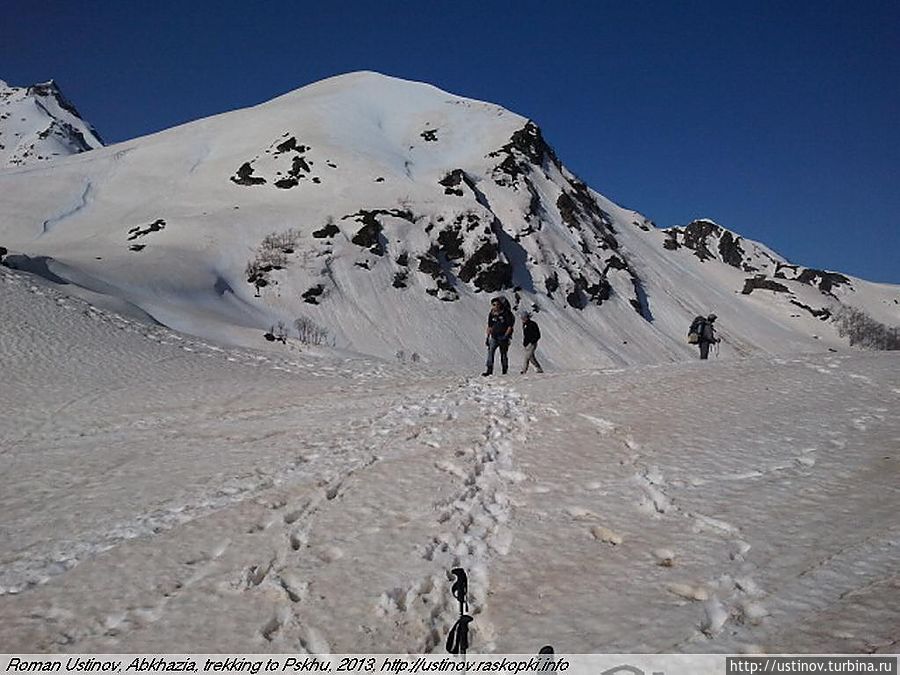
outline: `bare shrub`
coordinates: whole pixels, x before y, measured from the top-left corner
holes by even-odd
[[[833,314],[833,320],[837,325],[838,334],[849,339],[850,345],[875,350],[900,350],[900,329],[883,324],[873,319],[865,313],[857,309],[842,304]]]
[[[280,321],[270,327],[269,331],[265,335],[266,339],[270,341],[277,341],[287,344],[287,328],[283,321]]]
[[[294,325],[301,343],[309,345],[322,345],[329,344],[328,334],[328,330],[320,326],[306,316],[301,316],[294,320]]]
[[[257,256],[256,261],[264,271],[275,269],[281,269],[287,266],[287,257],[285,253],[278,249],[263,249]]]
[[[268,234],[262,241],[260,247],[264,251],[279,251],[286,254],[293,253],[295,249],[300,236],[299,232],[294,229],[290,229],[284,232]]]

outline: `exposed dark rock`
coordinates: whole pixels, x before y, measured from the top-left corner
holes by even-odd
[[[157,219],[157,220],[145,227],[137,226],[128,230],[129,237],[126,239],[129,241],[145,236],[151,233],[160,231],[165,229],[166,223],[165,219]]]
[[[830,272],[822,270],[809,268],[804,270],[796,279],[796,280],[809,285],[815,285],[818,279],[818,287],[822,292],[829,293],[836,286],[844,284],[850,284],[850,279],[842,274]]]
[[[397,257],[396,262],[398,265],[406,267],[409,263],[409,257],[408,252],[404,251]]]
[[[432,246],[429,252],[419,257],[419,271],[429,275],[434,279],[436,288],[427,290],[429,294],[437,296],[440,290],[440,299],[445,300],[453,300],[458,299],[458,295],[452,283],[439,258],[440,254],[436,246]]]
[[[361,210],[356,213],[345,216],[341,219],[353,218],[364,225],[351,240],[356,245],[368,248],[373,253],[380,256],[384,255],[386,242],[382,234],[383,227],[378,219],[378,215],[388,215],[406,220],[410,222],[415,222],[412,213],[405,210],[395,209],[391,210]]]
[[[380,183],[384,182],[384,178],[382,177],[377,177],[375,180],[375,182]]]
[[[567,303],[574,308],[581,310],[587,306],[587,301],[583,292],[580,288],[576,287],[570,292],[566,296]]]
[[[799,270],[799,266],[791,264],[785,263],[776,263],[776,270],[773,277],[784,279],[788,278],[783,270],[787,269],[795,273]]]
[[[443,270],[440,263],[434,255],[434,254],[430,252],[419,257],[419,264],[418,269],[436,280],[443,278]]]
[[[464,172],[460,169],[456,169],[447,173],[444,178],[439,181],[440,185],[444,186],[445,190],[445,194],[460,196],[460,197],[464,196],[464,192],[459,186],[464,182]]]
[[[261,177],[253,177],[254,170],[250,163],[246,162],[240,167],[236,173],[236,176],[232,176],[230,179],[236,184],[249,186],[265,184],[266,180]]]
[[[579,229],[579,225],[577,217],[577,208],[575,200],[566,192],[562,192],[557,201],[557,207],[564,222],[572,229]]]
[[[3,257],[8,254],[8,250],[4,247],[0,246],[0,261],[2,261]]]
[[[440,248],[440,252],[444,254],[447,259],[451,261],[464,257],[463,247],[463,238],[460,233],[459,226],[455,227],[449,227],[442,230],[438,235],[438,243]]]
[[[540,128],[529,120],[523,128],[513,133],[509,142],[496,151],[489,154],[490,158],[504,155],[511,158],[516,151],[522,155],[534,165],[542,167],[545,160],[559,166],[559,162],[552,148],[547,144],[542,135]],[[511,174],[514,179],[515,174]]]
[[[313,304],[319,304],[318,298],[324,293],[324,287],[321,283],[304,292],[301,297],[303,298],[306,303]]]
[[[352,238],[351,241],[358,246],[368,248],[373,253],[380,256],[384,255],[385,250],[382,241],[381,233],[383,228],[379,222],[375,221],[374,223],[365,223]]]
[[[332,238],[340,232],[339,228],[332,222],[327,222],[321,229],[313,231],[311,235],[315,238]]]
[[[813,316],[822,320],[828,320],[832,315],[830,310],[826,308],[816,310],[809,306],[791,298],[790,302],[795,305],[807,311]]]
[[[292,161],[292,166],[289,175],[295,177],[299,176],[301,172],[308,173],[312,170],[304,158],[300,156],[295,156]]]
[[[744,252],[740,245],[740,237],[735,238],[730,231],[724,231],[721,236],[719,242],[719,251],[722,261],[734,267],[740,268],[743,261]]]
[[[715,257],[707,246],[707,238],[712,235],[718,234],[722,230],[719,226],[707,220],[698,220],[692,222],[683,228],[683,245],[688,248],[694,251],[695,255],[702,261]]]
[[[612,288],[605,276],[602,277],[591,285],[583,275],[579,280],[579,284],[591,300],[599,306],[606,300],[608,300],[611,294]]]
[[[507,288],[511,285],[512,273],[512,266],[500,259],[500,252],[498,246],[492,241],[485,241],[469,258],[460,269],[458,276],[462,281],[467,283],[471,281],[476,288],[487,292],[491,292]]]
[[[297,178],[285,178],[275,182],[274,185],[279,188],[284,189],[289,189],[296,186],[300,183]]]
[[[307,146],[303,145],[298,145],[297,141],[295,137],[292,137],[280,143],[276,147],[276,154],[279,154],[291,151],[299,153],[304,153],[311,149]]]
[[[675,231],[669,230],[667,233],[667,238],[664,240],[663,245],[664,248],[670,250],[676,250],[681,247],[677,240],[677,235]]]
[[[394,278],[392,283],[393,287],[398,288],[406,288],[407,286],[408,272],[404,270],[395,273]]]
[[[552,298],[553,294],[559,287],[559,282],[558,275],[555,271],[546,278],[545,283],[546,292],[548,296]]]
[[[129,247],[129,250],[133,251],[138,252],[144,249],[147,246],[144,244],[134,244]]]
[[[753,277],[755,278],[746,279],[741,293],[746,295],[752,294],[753,290],[759,289],[770,290],[776,292],[789,292],[789,289],[784,285],[770,279],[763,277]]]
[[[419,135],[427,142],[434,142],[438,141],[437,133],[438,129],[427,129]]]
[[[609,269],[624,270],[629,269],[627,263],[623,259],[616,255],[612,255],[606,262],[606,268],[604,271],[604,275]]]

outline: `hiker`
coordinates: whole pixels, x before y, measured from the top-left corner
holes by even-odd
[[[707,360],[709,352],[710,345],[715,344],[721,341],[715,335],[714,323],[717,318],[717,315],[711,313],[705,319],[702,317],[697,317],[692,325],[691,332],[696,332],[697,336],[697,343],[699,347],[701,360]]]
[[[538,324],[531,319],[531,313],[526,311],[521,314],[523,330],[523,343],[525,359],[523,367],[519,374],[526,374],[530,365],[532,362],[539,373],[543,373],[543,369],[534,354],[541,335]]]
[[[492,299],[490,312],[487,321],[485,345],[488,349],[486,365],[486,369],[482,376],[489,376],[493,374],[495,352],[499,347],[501,360],[502,373],[506,374],[508,370],[508,351],[514,327],[515,320],[506,298],[499,296]]]

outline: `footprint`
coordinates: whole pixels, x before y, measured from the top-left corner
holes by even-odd
[[[704,587],[697,585],[693,585],[673,582],[665,585],[666,590],[680,597],[694,601],[705,601],[709,599],[709,593]]]
[[[699,529],[703,529],[710,530],[731,535],[737,535],[741,532],[738,528],[725,521],[701,514],[695,513],[687,514],[694,519],[696,524]]]
[[[335,562],[344,556],[344,552],[341,548],[334,546],[327,546],[320,549],[316,552],[316,556],[322,561],[328,563]]]
[[[274,556],[266,565],[254,565],[244,571],[244,586],[247,588],[258,586],[266,577],[273,567],[275,562]]]
[[[590,527],[590,531],[593,537],[601,542],[608,543],[614,546],[620,545],[623,540],[622,536],[610,529],[599,525]]]
[[[595,513],[585,508],[575,506],[577,507],[569,507],[566,509],[566,513],[575,520],[587,520],[594,519],[598,517]]]
[[[310,585],[309,582],[299,580],[295,575],[289,572],[284,572],[279,575],[279,583],[284,590],[291,602],[299,602],[307,597]]]
[[[442,471],[461,479],[467,478],[464,470],[455,464],[449,461],[440,461],[435,463],[435,467]]]
[[[290,618],[290,612],[284,607],[278,610],[275,616],[266,623],[261,630],[261,634],[264,639],[270,642],[274,639],[275,636],[287,622]]]
[[[700,625],[700,629],[706,636],[711,638],[716,636],[722,629],[729,618],[729,613],[718,599],[712,598],[706,602],[704,607],[705,613]]]
[[[601,435],[606,435],[614,431],[616,427],[615,424],[607,420],[582,413],[578,414],[592,423]]]
[[[765,618],[769,616],[769,612],[760,602],[749,600],[739,602],[736,609],[738,615],[736,619],[737,623],[749,623],[752,625],[759,625]]]
[[[657,548],[652,551],[652,554],[656,561],[656,564],[663,567],[673,567],[675,562],[675,553],[671,549],[665,548]]]

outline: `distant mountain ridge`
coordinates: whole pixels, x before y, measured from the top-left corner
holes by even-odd
[[[23,88],[11,86],[0,80],[0,167],[29,165],[102,147],[103,143],[95,129],[83,119],[75,107],[65,97],[53,80]]]
[[[793,265],[773,251],[707,220],[661,230],[641,214],[622,208],[588,187],[566,168],[534,122],[492,104],[455,96],[428,85],[365,72],[329,78],[252,108],[226,113],[48,165],[0,173],[0,243],[11,251],[6,264],[49,274],[99,299],[114,299],[176,329],[240,344],[258,344],[278,326],[289,336],[311,326],[339,347],[390,358],[413,353],[431,363],[474,363],[481,357],[484,318],[491,295],[505,293],[517,311],[532,310],[542,327],[547,363],[558,368],[681,360],[694,355],[684,336],[693,315],[713,311],[720,316],[723,355],[837,349],[849,345],[834,316],[845,305],[888,327],[900,325],[900,288]]]

